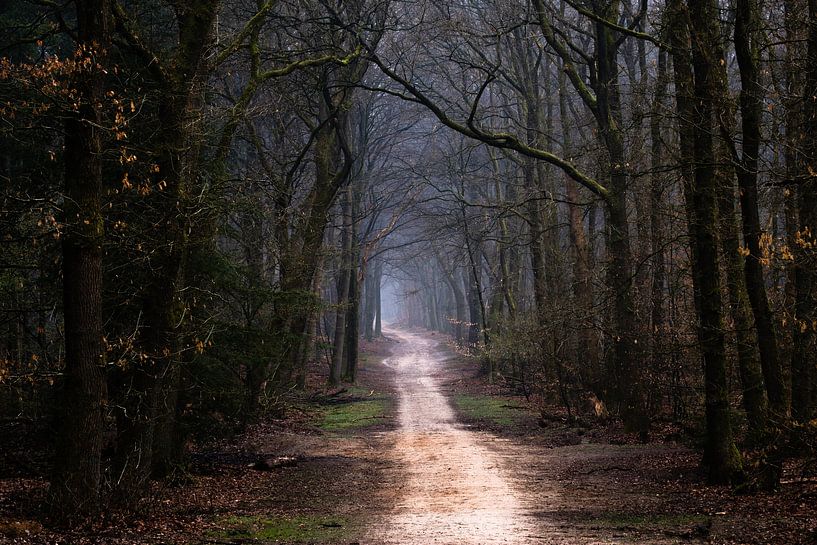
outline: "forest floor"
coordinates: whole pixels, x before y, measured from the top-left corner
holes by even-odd
[[[695,451],[669,440],[678,438],[675,429],[659,430],[653,443],[641,446],[614,423],[573,428],[558,417],[542,422],[541,407],[484,380],[472,360],[454,355],[443,337],[420,331],[388,330],[388,338],[362,345],[362,365],[358,385],[337,391],[323,389],[321,368],[311,377],[313,394],[287,399],[285,413],[258,424],[239,437],[194,447],[189,472],[175,484],[157,488],[141,513],[127,517],[111,516],[69,533],[41,525],[36,507],[46,490],[41,464],[23,447],[5,449],[0,458],[0,543],[73,544],[187,544],[312,543],[328,545],[429,544],[616,544],[620,543],[817,544],[817,484],[788,473],[778,494],[735,495],[729,488],[705,486]],[[24,468],[14,464],[28,459]]]

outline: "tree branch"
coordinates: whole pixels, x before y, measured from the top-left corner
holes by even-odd
[[[410,82],[396,73],[385,65],[375,52],[369,48],[369,57],[385,74],[405,88],[417,101],[428,109],[446,126],[464,135],[494,147],[510,149],[527,156],[544,161],[558,167],[578,183],[603,199],[609,199],[609,190],[598,182],[582,172],[573,164],[547,151],[535,148],[520,141],[518,137],[509,133],[494,133],[488,132],[474,125],[470,126],[461,124],[451,118],[432,100]]]

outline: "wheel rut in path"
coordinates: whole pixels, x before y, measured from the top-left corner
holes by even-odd
[[[512,484],[507,460],[494,452],[488,445],[501,440],[489,434],[465,430],[458,422],[451,405],[441,391],[438,375],[445,355],[435,348],[436,341],[406,331],[391,329],[387,332],[401,342],[386,363],[394,369],[399,402],[399,429],[393,433],[396,469],[400,472],[396,504],[372,539],[371,543],[404,544],[468,544],[477,545],[542,543],[540,524],[530,515],[532,506],[526,504],[523,492]]]

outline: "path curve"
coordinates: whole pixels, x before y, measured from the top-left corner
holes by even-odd
[[[394,353],[385,363],[394,369],[399,403],[399,429],[394,432],[394,454],[398,469],[404,476],[398,502],[373,541],[379,543],[411,545],[430,544],[527,544],[539,542],[541,535],[520,490],[512,486],[507,463],[487,446],[492,442],[500,440],[489,434],[465,430],[458,422],[450,404],[441,391],[438,375],[447,356],[436,348],[438,341],[408,331],[389,329],[388,334],[400,341]]]

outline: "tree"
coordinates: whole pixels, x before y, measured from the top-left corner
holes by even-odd
[[[689,0],[686,7],[676,1],[671,4],[672,16],[683,23],[673,32],[674,58],[676,87],[679,91],[678,106],[682,149],[687,148],[686,157],[691,157],[692,174],[687,181],[687,209],[693,256],[693,276],[698,317],[698,336],[704,363],[704,373],[707,437],[704,460],[709,469],[709,481],[714,482],[731,482],[740,478],[742,463],[732,435],[726,377],[726,361],[717,239],[717,199],[718,187],[715,175],[715,151],[712,137],[715,68],[721,59],[715,57],[716,48],[715,7],[710,0]],[[688,27],[688,31],[683,29],[684,22]]]
[[[814,238],[817,231],[817,187],[813,173],[817,162],[817,146],[813,138],[803,137],[803,154],[807,176],[802,179],[798,188],[798,225],[795,237],[797,259],[794,271],[795,279],[795,295],[793,349],[791,364],[793,380],[792,412],[795,419],[804,423],[814,416],[817,403],[815,361],[815,338],[814,321],[817,302],[815,298],[814,259]],[[803,134],[808,135],[817,125],[817,68],[812,60],[817,58],[817,1],[808,0],[807,65],[803,98]]]
[[[67,517],[95,511],[101,507],[102,468],[101,455],[106,397],[105,376],[105,350],[103,342],[101,300],[102,294],[102,242],[104,235],[102,208],[102,160],[106,70],[111,42],[110,2],[106,0],[77,1],[77,37],[76,70],[73,83],[76,87],[77,105],[65,120],[65,231],[62,238],[63,268],[63,297],[66,344],[65,373],[61,405],[67,415],[58,438],[58,460],[51,488],[51,503],[55,510]]]
[[[511,133],[493,131],[479,124],[476,118],[482,98],[496,77],[489,69],[484,76],[484,80],[473,95],[466,120],[462,123],[449,115],[431,95],[411,80],[411,74],[401,75],[369,47],[369,55],[375,64],[406,91],[407,96],[391,90],[404,99],[423,104],[446,126],[466,136],[498,148],[509,149],[557,167],[601,199],[606,206],[608,231],[607,245],[609,250],[608,280],[613,300],[612,368],[617,398],[621,403],[623,416],[628,426],[646,436],[649,427],[640,375],[635,365],[639,360],[638,327],[632,292],[632,269],[629,230],[626,206],[627,174],[618,83],[618,49],[621,42],[616,34],[620,3],[614,1],[599,12],[580,12],[594,21],[594,41],[596,56],[584,55],[583,60],[593,63],[598,73],[593,73],[589,87],[576,65],[572,52],[581,48],[565,41],[562,34],[557,34],[550,22],[549,11],[542,0],[534,0],[534,15],[544,39],[562,62],[562,67],[575,91],[596,122],[599,137],[607,152],[609,187],[600,183],[577,168],[574,164]]]

